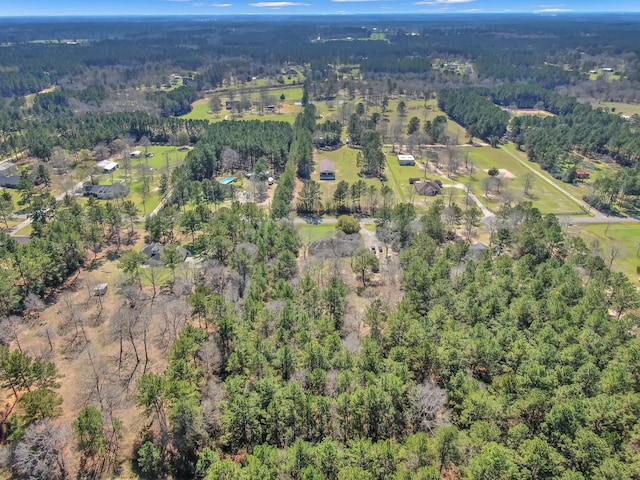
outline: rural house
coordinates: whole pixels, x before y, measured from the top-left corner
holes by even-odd
[[[21,177],[19,176],[14,175],[10,176],[6,176],[0,175],[0,187],[10,188],[17,189],[21,179]]]
[[[442,190],[441,186],[438,182],[434,181],[428,181],[424,182],[417,182],[413,184],[418,195],[427,196],[434,196],[440,194]]]
[[[17,175],[18,171],[18,170],[17,166],[13,163],[9,162],[2,162],[4,163],[0,163],[0,176],[4,177],[8,177],[12,176]]]
[[[319,176],[320,180],[336,180],[335,169],[335,164],[332,160],[328,159],[324,159],[320,161]]]
[[[84,185],[83,190],[85,196],[93,196],[98,199],[109,200],[119,198],[124,198],[129,195],[130,191],[129,186],[121,184],[112,184],[110,185]]]
[[[398,162],[400,166],[415,166],[415,159],[413,155],[398,154]]]

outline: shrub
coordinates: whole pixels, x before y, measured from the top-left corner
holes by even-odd
[[[354,217],[350,215],[341,215],[338,219],[336,227],[337,229],[342,231],[346,234],[351,234],[359,232],[360,226],[359,221]]]

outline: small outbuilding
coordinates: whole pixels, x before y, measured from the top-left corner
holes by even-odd
[[[0,164],[0,176],[8,177],[12,176],[17,175],[18,171],[17,165],[11,162],[3,162],[1,163]]]
[[[585,170],[577,170],[576,173],[576,178],[579,179],[589,179],[590,177],[590,172]]]
[[[119,165],[115,162],[114,162],[107,160],[101,160],[103,161],[97,162],[96,166],[101,169],[103,174],[108,174],[112,173],[119,168]]]
[[[399,154],[398,157],[398,162],[400,166],[415,166],[415,159],[413,155],[403,154]]]
[[[328,159],[324,159],[320,161],[319,176],[320,180],[336,180],[335,164],[333,160]]]
[[[98,283],[93,289],[93,295],[96,296],[102,296],[106,295],[108,288],[108,284],[106,283]]]
[[[135,151],[130,152],[130,157],[133,158],[140,158],[142,155],[142,151],[138,150],[133,150]]]

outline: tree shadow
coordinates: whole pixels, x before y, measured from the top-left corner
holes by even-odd
[[[106,256],[104,257],[95,258],[91,260],[86,268],[87,271],[94,271],[98,269],[104,265]]]

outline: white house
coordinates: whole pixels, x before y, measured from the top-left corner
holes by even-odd
[[[415,159],[413,155],[408,155],[400,154],[399,153],[398,158],[399,165],[404,166],[414,166],[415,164]]]

